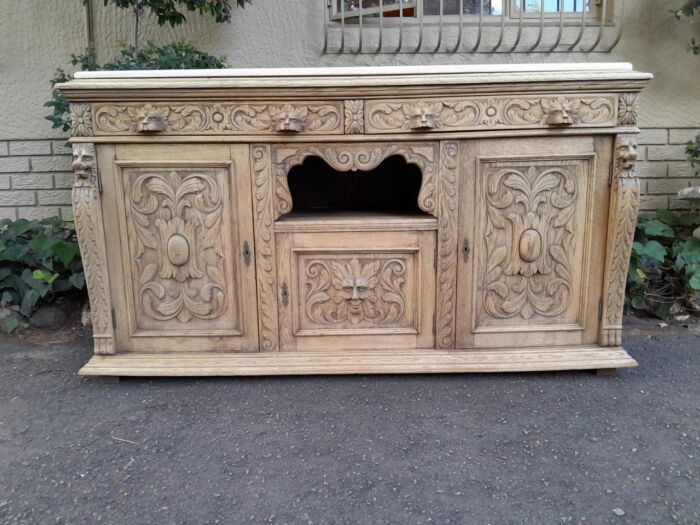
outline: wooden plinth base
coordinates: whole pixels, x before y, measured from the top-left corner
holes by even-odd
[[[638,366],[622,347],[579,346],[579,347],[487,349],[454,351],[434,350],[383,350],[379,351],[359,350],[316,352],[262,352],[256,353],[120,354],[111,356],[95,355],[79,372],[83,376],[257,376],[290,375],[432,373],[469,373],[612,369]]]

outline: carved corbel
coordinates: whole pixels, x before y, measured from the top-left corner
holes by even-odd
[[[73,144],[73,168],[75,179],[72,191],[73,217],[82,258],[91,311],[95,354],[115,354],[114,335],[111,312],[111,299],[110,295],[101,201],[96,168],[95,145],[87,143]]]
[[[626,281],[640,200],[640,183],[634,172],[635,163],[637,158],[637,149],[636,135],[622,135],[616,136],[614,156],[614,169],[610,195],[609,221],[602,312],[599,342],[602,346],[621,346],[623,310],[624,306]]]

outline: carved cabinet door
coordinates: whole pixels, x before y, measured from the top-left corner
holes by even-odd
[[[114,276],[112,293],[118,350],[157,352],[237,351],[258,349],[255,274],[248,145],[181,145],[121,145],[100,147],[98,155],[105,195],[103,201],[110,275]]]
[[[340,232],[326,233],[288,232],[276,234],[279,288],[280,349],[284,351],[297,350],[370,349],[393,348],[433,348],[435,339],[433,328],[435,295],[435,231],[402,231],[398,232]]]
[[[608,176],[611,159],[611,139],[604,137],[555,137],[551,138],[503,139],[463,142],[460,153],[466,176],[461,178],[459,224],[462,252],[458,265],[457,347],[540,346],[596,343],[599,320],[599,307],[602,291],[609,195]]]

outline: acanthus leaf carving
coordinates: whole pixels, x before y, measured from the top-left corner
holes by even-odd
[[[95,354],[114,354],[114,330],[112,324],[110,292],[108,286],[108,274],[101,205],[97,177],[95,150],[94,145],[89,143],[73,144],[73,167],[75,180],[72,191],[73,217],[80,248],[90,304],[93,328],[94,350]]]
[[[134,133],[148,131],[164,131],[175,134],[206,133],[250,133],[257,134],[273,132],[341,132],[341,115],[339,105],[329,104],[297,104],[291,103],[277,104],[255,103],[235,104],[218,102],[209,104],[190,104],[184,105],[156,103],[152,104],[106,105],[95,106],[95,130],[100,133]]]
[[[368,325],[376,326],[394,323],[404,315],[406,303],[405,288],[406,262],[399,258],[378,259],[354,258],[312,259],[305,262],[305,283],[304,311],[307,318],[318,325],[327,326],[336,326],[341,323],[348,322],[354,326]]]
[[[270,151],[268,145],[252,145],[251,150],[251,156],[254,176],[255,220],[256,272],[257,270],[260,343],[262,350],[275,350],[279,347],[276,284],[273,223],[275,219],[275,203],[273,195],[273,189],[274,183],[271,168]]]
[[[418,130],[439,129],[450,130],[531,127],[581,125],[616,125],[617,98],[613,96],[562,96],[487,97],[431,99],[405,102],[384,101],[370,101],[366,102],[369,127],[368,132],[389,132],[411,129]]]
[[[440,165],[440,176],[439,208],[438,217],[439,221],[438,236],[438,271],[437,278],[438,294],[436,308],[436,347],[441,348],[453,348],[455,344],[455,322],[457,263],[457,247],[458,175],[457,168],[459,145],[455,142],[445,142],[441,144]]]
[[[614,172],[611,190],[608,241],[607,246],[603,308],[599,343],[604,346],[621,346],[622,324],[626,281],[635,229],[640,203],[640,188],[639,181],[634,172],[637,155],[637,145],[636,136],[621,134],[616,137],[614,156]]]
[[[485,260],[483,292],[483,308],[494,319],[508,319],[519,316],[527,321],[536,315],[544,317],[554,317],[565,313],[572,301],[571,248],[577,226],[575,220],[577,182],[570,166],[540,165],[515,166],[505,162],[485,165]]]
[[[139,270],[137,280],[137,301],[144,315],[158,321],[177,319],[180,323],[186,323],[193,319],[210,320],[220,318],[227,309],[226,271],[223,253],[220,249],[224,242],[221,235],[224,207],[221,183],[214,170],[201,169],[188,171],[154,169],[137,175],[132,182],[127,198],[135,234],[133,241],[135,263]]]

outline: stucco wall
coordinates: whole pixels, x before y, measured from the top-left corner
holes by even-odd
[[[160,28],[152,19],[143,22],[142,41],[151,40],[162,43],[184,38],[191,40],[199,47],[218,55],[225,55],[233,67],[376,65],[442,63],[629,61],[638,69],[654,73],[656,77],[642,98],[640,124],[649,143],[641,148],[640,174],[654,181],[675,180],[643,187],[653,196],[645,201],[650,206],[669,205],[668,197],[679,184],[687,185],[693,173],[684,168],[682,146],[674,143],[682,136],[685,140],[700,124],[700,108],[695,93],[700,81],[700,57],[685,52],[688,41],[694,36],[700,40],[700,25],[676,21],[670,10],[679,0],[627,0],[624,37],[612,54],[504,54],[450,55],[446,54],[396,55],[322,55],[323,15],[320,0],[254,0],[245,10],[236,9],[231,24],[217,24],[209,19],[190,13],[187,24],[176,29]],[[48,142],[65,136],[46,121],[47,108],[41,107],[51,93],[47,82],[56,66],[67,66],[69,54],[83,50],[86,42],[84,12],[80,0],[0,0],[3,15],[0,19],[0,111],[0,141],[35,140]],[[131,16],[120,10],[102,7],[102,1],[95,1],[94,22],[98,58],[103,61],[113,58],[117,42],[130,41],[132,28]],[[13,190],[11,175],[32,174],[31,156],[12,155],[9,141],[6,148],[0,143],[0,192]],[[28,171],[15,172],[13,166],[24,165],[24,157],[29,162]],[[665,194],[650,193],[664,189]],[[39,204],[38,193],[33,201]]]

